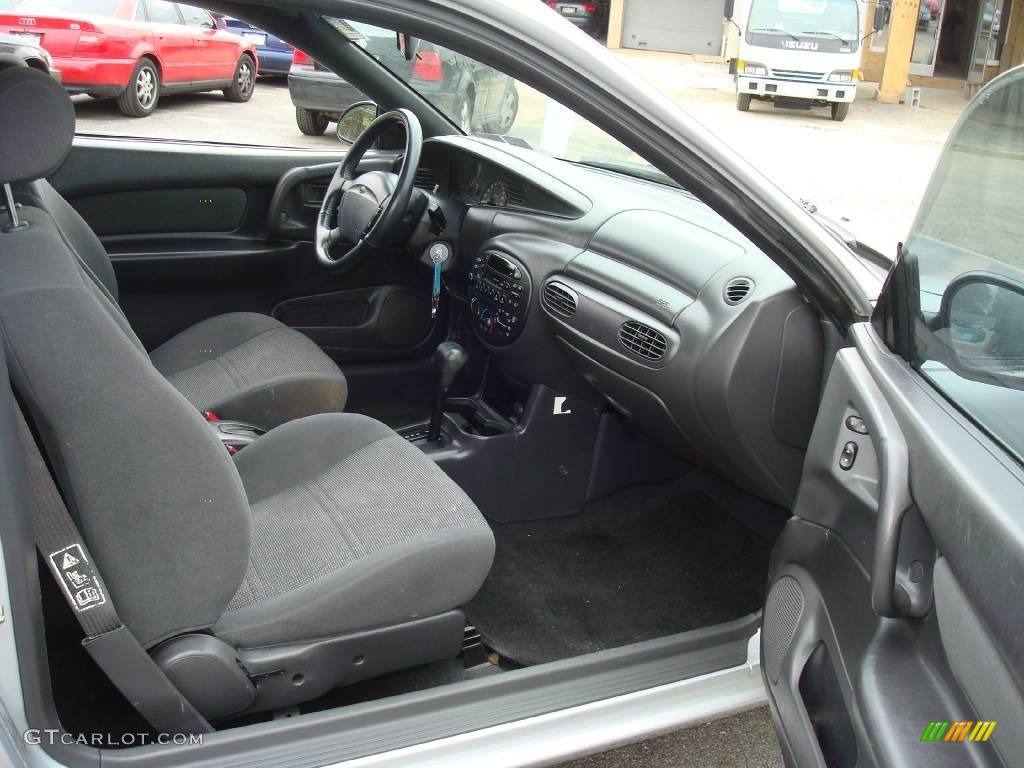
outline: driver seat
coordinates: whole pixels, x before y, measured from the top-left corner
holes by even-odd
[[[248,423],[266,430],[295,419],[314,414],[344,411],[348,392],[346,378],[336,364],[310,338],[265,314],[238,312],[211,317],[181,331],[148,354],[155,368],[200,411],[211,411],[221,418]],[[51,216],[65,243],[74,254],[87,275],[114,309],[120,323],[128,327],[128,320],[118,306],[118,284],[110,258],[98,237],[72,206],[44,179],[16,186],[17,201],[29,207],[45,210]]]

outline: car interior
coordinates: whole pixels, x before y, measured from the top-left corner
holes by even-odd
[[[794,506],[826,375],[840,343],[835,330],[773,259],[695,196],[675,186],[549,157],[509,142],[466,135],[354,45],[326,30],[298,41],[375,100],[381,114],[351,147],[319,152],[74,136],[74,108],[59,84],[23,66],[0,70],[0,137],[0,180],[9,191],[0,241],[0,318],[11,382],[26,421],[106,589],[87,595],[69,590],[74,570],[39,558],[49,680],[60,723],[71,733],[151,727],[109,677],[117,658],[146,656],[185,704],[188,723],[219,731],[489,678],[651,640],[717,628],[750,637],[769,586],[769,554]],[[131,638],[92,639],[67,601],[115,607]],[[294,21],[266,9],[253,22],[291,39],[313,16]]]

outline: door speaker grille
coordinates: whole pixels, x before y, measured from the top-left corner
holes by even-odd
[[[804,594],[799,584],[793,577],[783,576],[773,586],[766,601],[763,625],[763,643],[766,669],[773,684],[778,682],[782,663],[788,652],[804,609]]]
[[[667,350],[667,338],[657,330],[637,321],[628,321],[621,326],[618,334],[620,342],[626,349],[640,357],[652,361],[661,360]]]
[[[578,304],[578,294],[563,283],[553,281],[546,284],[543,293],[543,301],[546,308],[555,315],[567,318],[571,317],[575,314]]]

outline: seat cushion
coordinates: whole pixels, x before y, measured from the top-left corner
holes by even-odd
[[[295,421],[275,429],[238,454],[235,460],[252,508],[252,548],[246,578],[213,632],[236,647],[247,648],[308,640],[396,624],[449,611],[471,600],[483,583],[494,557],[494,538],[485,520],[465,493],[416,448],[380,422],[356,414],[325,414]]]
[[[214,317],[196,324],[170,339],[151,353],[152,364],[199,410],[212,410],[222,418],[246,422],[269,429],[294,419],[317,413],[341,412],[347,399],[347,383],[340,369],[311,339],[268,316],[254,313],[232,313]]]

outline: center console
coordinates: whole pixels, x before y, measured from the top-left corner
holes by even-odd
[[[529,305],[532,286],[529,274],[524,265],[513,258],[495,251],[485,251],[476,257],[468,275],[467,288],[470,301],[471,321],[476,331],[489,345],[502,346],[512,343],[521,333]]]

